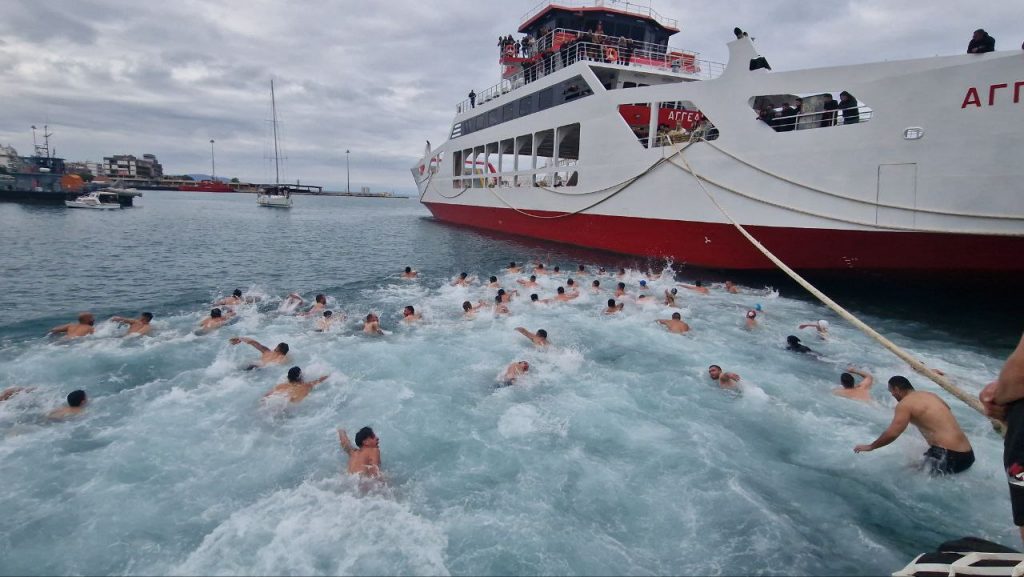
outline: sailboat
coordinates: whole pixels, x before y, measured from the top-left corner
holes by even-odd
[[[261,189],[257,196],[257,202],[258,206],[282,208],[292,208],[291,190],[289,186],[280,184],[278,138],[276,107],[276,103],[273,80],[271,80],[271,94],[272,102],[274,150],[275,174],[275,183],[273,187],[268,186]]]

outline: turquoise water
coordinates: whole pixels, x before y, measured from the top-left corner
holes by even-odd
[[[848,362],[870,369],[880,381],[901,373],[925,390],[936,389],[830,313],[796,293],[747,282],[742,295],[680,293],[681,312],[694,330],[686,336],[667,334],[654,321],[672,313],[660,305],[629,302],[620,316],[600,315],[608,292],[555,306],[513,301],[510,317],[461,319],[461,301],[493,298],[493,289],[451,287],[448,281],[462,271],[514,287],[516,277],[500,274],[507,261],[538,259],[572,269],[578,262],[614,270],[632,260],[472,232],[435,223],[415,201],[297,197],[293,211],[258,209],[252,196],[148,192],[136,209],[112,213],[1,204],[0,386],[35,386],[0,406],[0,536],[1,574],[887,574],[943,540],[969,534],[1016,545],[1001,468],[1001,442],[971,410],[950,400],[979,457],[973,469],[954,478],[933,478],[913,468],[926,445],[913,430],[885,450],[854,456],[852,446],[872,441],[889,422],[893,402],[879,384],[872,407],[829,395]],[[866,320],[974,393],[997,373],[1007,350],[966,339],[925,318],[912,323],[865,314]],[[249,336],[271,346],[285,340],[308,376],[331,375],[300,405],[261,407],[260,397],[284,378],[285,368],[242,371],[257,351],[227,343],[231,336]],[[367,489],[346,476],[334,429],[367,426],[379,433],[387,487]],[[153,336],[125,340],[115,325],[100,321],[96,335],[69,345],[43,336],[84,309],[101,318],[155,312]],[[295,290],[309,301],[318,291],[349,318],[327,334],[315,333],[311,320],[276,312],[282,297]],[[236,288],[262,297],[261,304],[238,307],[239,320],[209,335],[192,334],[212,301]],[[783,342],[798,323],[830,319],[834,337],[826,343],[804,334],[821,358],[787,354]],[[84,416],[52,424],[40,417],[78,387],[93,399]],[[743,375],[742,394],[720,391],[705,375],[711,362]],[[528,359],[532,371],[515,387],[494,388],[507,363]],[[356,320],[372,310],[381,316],[385,337],[363,337]],[[539,351],[513,329],[547,329],[554,347]],[[753,332],[743,330],[743,312],[757,302],[766,309],[762,324]],[[425,316],[421,326],[403,326],[400,309],[410,303]],[[541,277],[541,297],[551,297],[566,276]],[[398,278],[406,264],[421,271],[417,282]],[[635,295],[642,275],[632,269],[626,281]],[[650,282],[657,293],[673,283],[665,278]],[[607,288],[619,279],[599,277]]]

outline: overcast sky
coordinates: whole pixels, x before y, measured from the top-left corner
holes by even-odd
[[[0,143],[14,145],[23,156],[31,153],[31,125],[50,124],[57,153],[70,160],[99,160],[114,153],[156,154],[169,174],[210,172],[210,139],[216,139],[217,174],[262,182],[272,180],[269,81],[274,77],[287,158],[285,177],[337,189],[345,188],[345,149],[350,149],[353,188],[366,184],[377,190],[414,191],[409,169],[421,155],[426,138],[436,145],[444,141],[456,105],[472,87],[479,91],[498,82],[497,36],[514,32],[534,0],[477,1],[461,0],[391,0],[358,2],[347,0],[7,0],[0,12]],[[776,70],[963,53],[974,29],[982,26],[997,39],[997,50],[1020,49],[1024,36],[1024,3],[1020,0],[877,0],[808,2],[789,0],[654,0],[655,11],[679,20],[681,32],[672,38],[671,45],[700,52],[703,58],[725,62],[734,25],[748,31]]]

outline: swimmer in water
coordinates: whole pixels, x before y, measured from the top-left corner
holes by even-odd
[[[640,289],[638,290],[644,291],[648,290],[648,284],[646,280],[640,280],[639,283]]]
[[[468,287],[470,284],[472,279],[467,275],[469,274],[465,272],[461,272],[458,278],[457,278],[452,281],[451,286],[459,286]]]
[[[664,302],[665,305],[674,308],[679,308],[676,302],[677,288],[673,288],[671,289],[666,289],[664,292],[665,297]]]
[[[671,319],[658,319],[657,322],[667,328],[671,333],[683,334],[689,331],[690,329],[689,325],[681,319],[681,314],[677,312],[672,314]]]
[[[552,273],[550,274],[558,274],[560,273],[560,269],[559,266],[555,265],[552,270]]]
[[[75,416],[83,412],[88,400],[85,391],[81,390],[76,390],[67,395],[67,402],[68,406],[57,409],[48,414],[46,418],[57,420]]]
[[[510,310],[503,300],[503,295],[495,295],[495,299],[494,310],[495,314],[510,314]]]
[[[930,466],[932,474],[955,474],[969,469],[975,460],[973,449],[947,404],[935,394],[927,391],[916,391],[907,378],[900,376],[894,376],[888,380],[888,390],[897,401],[893,419],[888,428],[874,441],[869,444],[855,446],[854,453],[868,452],[888,445],[894,441],[912,424],[916,426],[930,447],[924,454],[926,466]]]
[[[726,280],[725,283],[725,289],[728,293],[733,294],[739,294],[739,290],[737,286],[731,281]]]
[[[693,285],[685,284],[679,284],[678,286],[682,287],[687,289],[704,295],[708,295],[710,291],[707,287],[704,287],[701,280],[696,280]]]
[[[513,295],[518,296],[519,292],[515,289],[510,291],[506,291],[500,288],[497,294],[501,299],[502,303],[510,303],[512,299]]]
[[[745,325],[748,330],[752,330],[758,326],[758,321],[756,320],[757,314],[755,310],[748,310],[745,315]]]
[[[268,348],[257,341],[247,337],[231,337],[228,342],[233,346],[242,343],[248,344],[260,352],[261,356],[259,361],[246,367],[246,371],[271,365],[283,364],[289,360],[287,356],[290,347],[285,343],[280,343],[273,349]]]
[[[351,443],[344,429],[338,428],[337,432],[341,448],[349,457],[347,473],[373,478],[381,476],[381,462],[378,438],[370,427],[365,427],[356,432],[355,447]]]
[[[617,275],[618,278],[624,278],[626,275],[627,274],[625,268],[621,268],[621,266]]]
[[[580,295],[577,293],[566,293],[565,288],[561,286],[557,288],[555,300],[561,302],[567,302],[572,300],[578,297]]]
[[[78,315],[78,319],[76,323],[70,323],[52,328],[48,332],[48,334],[64,334],[67,339],[83,337],[94,333],[95,318],[93,314],[86,312]]]
[[[626,286],[624,282],[618,282],[614,295],[616,297],[621,298],[626,296]]]
[[[129,329],[124,336],[135,335],[149,335],[151,328],[150,322],[153,318],[153,314],[148,312],[143,312],[138,319],[133,319],[117,316],[111,317],[110,321],[122,324],[128,325]]]
[[[709,368],[708,373],[711,379],[717,382],[721,388],[725,388],[734,389],[738,387],[741,378],[738,374],[730,372],[723,372],[720,366],[716,365],[710,365]]]
[[[540,296],[535,293],[534,293],[530,295],[531,304],[532,303],[539,303],[546,304],[551,302],[551,299],[541,299],[538,297]]]
[[[515,261],[511,261],[508,266],[506,270],[509,273],[518,273],[521,271],[521,267],[516,265]]]
[[[339,320],[344,321],[346,316],[343,314],[335,316],[332,310],[325,310],[322,314],[321,318],[317,320],[315,332],[328,332],[333,325],[335,323]]]
[[[323,294],[317,294],[315,297],[315,303],[301,316],[314,316],[320,314],[324,310],[326,310],[327,303],[326,302],[326,296]]]
[[[416,279],[418,275],[418,272],[414,270],[409,266],[406,266],[402,275],[402,279]]]
[[[305,303],[301,296],[293,292],[286,297],[281,304],[278,309],[279,312],[286,312],[290,313],[296,310],[297,308]]]
[[[799,353],[813,353],[813,350],[806,346],[801,344],[801,340],[797,337],[793,335],[789,335],[787,338],[787,345],[786,350]]]
[[[290,403],[297,403],[306,398],[313,388],[327,379],[330,375],[325,375],[311,381],[302,381],[302,370],[298,366],[294,366],[287,372],[287,381],[277,385],[269,392],[264,395],[264,399],[269,397],[278,395],[287,397]]]
[[[591,292],[595,294],[599,293],[601,291],[600,286],[600,281],[596,279],[592,282],[591,288]]]
[[[7,401],[16,395],[23,392],[29,392],[34,389],[30,387],[29,388],[17,386],[13,387],[10,387],[0,392],[0,402]]]
[[[567,281],[568,290],[572,292],[578,292],[579,289],[575,282],[573,278],[568,278]]]
[[[800,329],[809,328],[815,328],[819,337],[824,340],[827,340],[829,336],[829,322],[825,320],[819,320],[814,323],[808,323],[800,324],[798,328]]]
[[[532,288],[537,286],[536,275],[531,275],[528,280],[526,279],[517,279],[517,283],[527,288]]]
[[[218,300],[213,304],[216,306],[232,306],[242,304],[244,303],[243,292],[239,289],[235,289],[232,295]]]
[[[404,307],[403,312],[403,322],[408,323],[413,323],[422,319],[422,316],[416,312],[413,306],[409,305]]]
[[[514,384],[518,378],[529,371],[530,366],[527,361],[520,361],[509,364],[502,377],[502,386],[510,386]]]
[[[577,270],[577,275],[580,276],[586,276],[587,272],[586,268],[583,264],[579,264]]]
[[[871,402],[872,398],[870,392],[874,380],[872,375],[865,371],[858,370],[851,366],[846,371],[840,375],[841,387],[833,390],[833,394],[846,398],[860,401]],[[859,384],[855,384],[854,374],[863,378]]]
[[[210,316],[202,320],[200,324],[202,331],[207,332],[214,330],[220,327],[233,317],[236,315],[233,311],[229,310],[226,313],[222,312],[220,308],[215,308],[210,311]]]
[[[369,313],[365,318],[362,332],[366,334],[377,335],[385,335],[379,324],[379,317],[373,313]]]
[[[489,288],[499,288],[500,286],[497,277],[493,275],[489,277],[489,281],[487,285],[485,285]]]
[[[535,275],[541,275],[548,274],[548,272],[545,268],[543,263],[542,263],[537,262],[535,266],[534,271],[533,271]]]
[[[477,310],[484,306],[484,304],[481,300],[477,305],[473,305],[470,301],[464,301],[462,305],[463,313],[464,318],[470,319],[475,318]]]
[[[615,299],[608,299],[607,303],[607,307],[603,310],[603,314],[607,315],[611,314],[615,314],[622,311],[624,307],[624,303],[616,303]]]
[[[516,327],[515,330],[521,334],[529,338],[534,345],[540,347],[545,347],[549,345],[548,336],[546,330],[540,329],[534,334],[523,327]]]

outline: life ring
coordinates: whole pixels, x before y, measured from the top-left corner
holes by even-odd
[[[514,45],[511,44],[507,44],[504,51],[506,57],[514,57],[515,55],[515,50]]]
[[[605,57],[606,61],[611,62],[617,62],[619,58],[618,50],[613,47],[607,47],[605,50]]]

